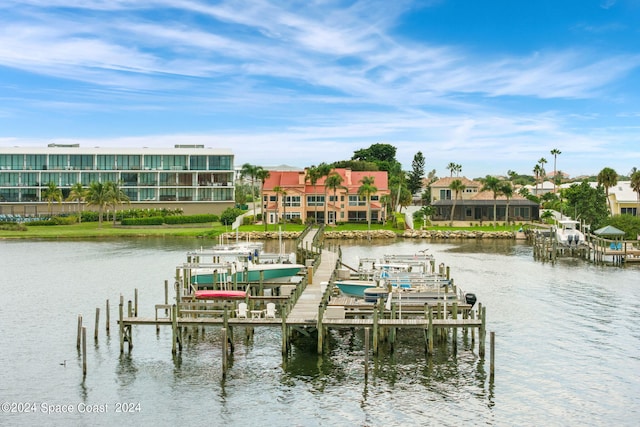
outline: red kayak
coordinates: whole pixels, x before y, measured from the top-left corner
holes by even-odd
[[[244,299],[246,296],[246,292],[242,291],[224,290],[199,290],[195,292],[195,298],[198,299]]]

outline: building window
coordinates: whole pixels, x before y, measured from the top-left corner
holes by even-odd
[[[449,189],[441,189],[440,192],[440,200],[451,200],[451,190]]]
[[[307,197],[307,206],[324,206],[324,202],[325,200],[324,195],[310,195],[308,196]]]
[[[300,207],[301,205],[301,197],[299,196],[286,196],[285,199],[285,206],[290,207]]]
[[[190,159],[190,170],[207,170],[207,157],[205,156],[191,156]]]
[[[629,215],[636,216],[637,208],[623,208],[625,207],[621,208],[621,214],[624,215]]]
[[[115,156],[113,155],[98,155],[97,158],[97,169],[100,170],[111,170],[115,169]]]
[[[232,156],[209,156],[209,170],[230,170],[232,167]]]
[[[367,204],[366,198],[364,196],[354,195],[349,195],[349,206],[366,206]]]

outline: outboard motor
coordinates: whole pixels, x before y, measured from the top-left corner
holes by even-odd
[[[574,242],[577,246],[578,245],[580,240],[580,236],[579,235],[575,235],[574,238]]]
[[[471,305],[471,307],[473,307],[477,300],[476,295],[472,293],[466,293],[465,295],[465,299],[466,303]]]
[[[569,234],[567,237],[568,244],[571,245],[572,242],[574,237],[573,235]]]

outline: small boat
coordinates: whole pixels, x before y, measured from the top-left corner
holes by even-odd
[[[223,300],[232,299],[244,299],[247,295],[245,291],[223,290],[197,290],[194,294],[196,299],[208,299],[206,300],[215,299],[225,299]]]
[[[558,226],[555,230],[556,239],[558,244],[566,246],[575,246],[582,245],[586,244],[585,236],[578,228],[580,222],[575,220],[566,219],[564,220],[558,220]]]
[[[279,281],[296,275],[305,268],[303,265],[295,263],[295,254],[279,254],[262,252],[262,242],[241,242],[231,245],[217,245],[210,249],[202,249],[187,253],[187,263],[183,268],[189,270],[190,278],[190,283],[200,288],[208,288],[213,287],[214,283],[222,285],[236,281],[246,282],[273,281]]]

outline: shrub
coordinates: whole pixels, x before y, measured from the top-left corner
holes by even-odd
[[[125,219],[120,223],[125,226],[146,225],[162,225],[164,222],[164,218],[160,216],[155,217],[135,218],[131,218]]]
[[[237,208],[227,208],[222,213],[220,217],[220,222],[224,225],[230,225],[234,222],[237,217],[243,213],[243,211]]]

